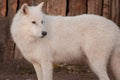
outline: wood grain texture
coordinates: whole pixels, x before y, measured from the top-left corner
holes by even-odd
[[[6,35],[5,37],[6,33],[6,29],[5,31],[7,24],[8,26],[7,22],[7,18],[5,17],[0,17],[0,61],[4,60],[3,59],[3,57],[5,49],[4,44],[5,46],[5,41]]]
[[[95,14],[102,15],[102,4],[103,0],[88,0],[88,7],[87,5],[88,9],[88,13],[91,14]]]
[[[0,17],[5,17],[6,15],[7,8],[6,5],[6,0],[0,0]]]
[[[69,16],[73,16],[82,14],[87,13],[87,0],[69,0],[68,5],[68,11],[67,15]]]
[[[12,19],[15,14],[17,10],[17,4],[18,6],[17,1],[19,0],[8,0],[8,5],[9,3],[8,8],[8,16],[7,14],[8,18],[8,21],[5,23],[7,23],[6,32],[6,41],[5,48],[4,59],[3,57],[4,61],[4,62],[8,62],[13,60],[14,58],[14,53],[15,45],[12,39],[10,32],[10,27],[12,20]]]
[[[110,19],[111,15],[111,7],[112,5],[111,0],[104,0],[103,5],[103,16]]]
[[[46,13],[49,14],[57,15],[61,15],[65,16],[66,14],[66,0],[47,0],[47,4]]]
[[[19,1],[18,5],[19,3],[19,8],[25,3],[27,3],[29,6],[33,4],[33,2],[32,4],[33,0],[19,0]]]
[[[120,25],[120,0],[112,0],[112,6],[111,15],[112,13],[111,18],[116,24]]]

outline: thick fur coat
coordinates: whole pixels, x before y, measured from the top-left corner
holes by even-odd
[[[114,74],[115,74],[116,78],[116,80],[120,80],[120,75],[119,77],[120,71],[120,31],[117,25],[113,22],[103,17],[95,15],[86,14],[78,16],[73,17],[69,16],[67,17],[57,16],[53,16],[47,15],[42,12],[42,9],[43,3],[41,3],[37,6],[28,6],[27,4],[23,4],[21,8],[17,13],[13,19],[11,27],[11,34],[15,43],[17,44],[23,55],[28,61],[32,63],[35,69],[37,74],[38,80],[52,80],[53,67],[53,63],[64,62],[69,62],[73,61],[78,62],[82,59],[81,56],[86,56],[87,59],[90,67],[97,76],[98,76],[99,80],[111,80],[108,76],[106,67],[108,63],[109,59],[111,62],[111,66]],[[111,60],[110,59],[111,56]]]

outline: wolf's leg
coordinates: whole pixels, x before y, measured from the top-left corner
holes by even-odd
[[[34,66],[37,76],[38,80],[42,80],[42,72],[41,65],[36,63],[32,65]]]
[[[53,78],[53,64],[50,62],[42,62],[41,64],[42,70],[42,74],[43,80],[52,80]]]
[[[94,62],[93,60],[89,58],[89,63],[90,67],[97,76],[98,76],[99,80],[110,80],[107,73],[106,64],[103,63],[105,62],[101,62],[103,61],[96,59]]]
[[[111,62],[110,66],[111,66],[113,72],[116,79],[116,80],[120,80],[120,45],[119,45],[115,47],[114,50],[113,54],[111,58]]]
[[[92,69],[94,73],[98,76],[99,80],[110,80],[107,73],[107,69],[105,68],[107,68],[108,56],[107,55],[103,55],[104,53],[99,53],[99,51],[95,51],[95,52],[91,50],[87,50],[89,51],[86,53],[86,55],[88,59],[90,68]],[[106,54],[107,53],[105,53],[105,54]]]
[[[92,31],[88,32],[88,35],[86,35],[85,43],[84,44],[84,49],[83,47],[86,56],[88,60],[90,68],[92,69],[94,73],[98,76],[99,80],[110,80],[110,79],[107,73],[107,68],[108,60],[109,60],[111,55],[114,48],[114,44],[112,39],[106,34],[105,35],[100,33],[97,34],[95,30],[95,33],[94,30],[90,30]]]

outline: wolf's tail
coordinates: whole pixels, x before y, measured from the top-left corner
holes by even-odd
[[[116,80],[120,80],[120,43],[119,45],[120,41],[120,39],[117,44],[117,47],[115,49],[113,54],[111,58],[111,67],[113,72],[116,79]]]

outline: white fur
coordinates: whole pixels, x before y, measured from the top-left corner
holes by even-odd
[[[107,64],[109,59],[110,59],[110,56],[116,55],[114,54],[120,55],[120,31],[117,25],[115,24],[111,21],[103,17],[95,15],[91,15],[87,14],[82,15],[73,17],[51,16],[42,13],[42,7],[43,3],[42,3],[37,6],[28,7],[27,5],[23,5],[22,7],[15,16],[12,23],[11,28],[11,32],[13,39],[17,45],[20,49],[23,55],[28,61],[32,63],[35,69],[37,74],[38,80],[52,80],[52,76],[53,68],[52,64],[58,62],[67,62],[76,61],[76,62],[80,61],[81,57],[84,56],[88,59],[89,65],[93,72],[98,76],[99,80],[110,80],[107,74],[106,69]],[[117,80],[120,80],[118,73],[120,73],[120,68],[119,70],[120,64],[119,57],[115,57],[110,61],[114,62],[111,64],[118,64],[114,69],[114,65],[113,68],[114,72],[116,76]],[[42,38],[42,31],[46,31],[47,35],[46,36]],[[24,13],[23,7],[25,7],[26,12]],[[36,21],[36,24],[33,24],[32,21]],[[43,25],[41,22],[43,19]],[[117,58],[117,62],[116,59],[116,58]]]

